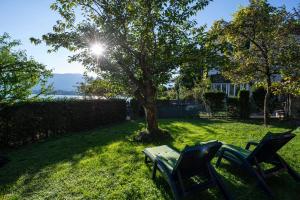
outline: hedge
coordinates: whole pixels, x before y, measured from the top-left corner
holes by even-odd
[[[123,121],[126,116],[126,102],[123,100],[59,100],[55,101],[49,101],[25,103],[6,107],[0,111],[0,143],[1,147],[8,146],[17,146],[51,136],[56,135],[60,135],[69,132],[74,132],[92,129],[100,126]]]
[[[207,101],[208,105],[210,108],[212,113],[215,112],[219,111],[223,111],[225,106],[224,99],[225,101],[226,94],[222,92],[206,92],[204,95],[205,100]]]
[[[250,114],[250,105],[249,98],[250,94],[249,91],[244,90],[240,90],[242,91],[239,91],[239,96],[240,116],[243,119],[248,119]]]
[[[130,110],[129,114],[132,119],[136,119],[140,118],[145,117],[145,113],[143,108],[140,102],[136,99],[131,99],[129,105],[129,112]]]
[[[239,99],[236,97],[228,97],[227,100],[227,108],[228,116],[231,117],[236,118],[240,116],[239,109]]]
[[[260,87],[253,89],[252,93],[252,97],[255,104],[260,111],[263,111],[264,105],[264,100],[266,92],[266,91],[263,87]]]
[[[264,109],[264,99],[266,94],[266,90],[262,87],[257,87],[259,88],[254,88],[252,94],[252,99],[256,107],[256,108],[255,112],[260,111],[262,112]],[[277,108],[282,108],[282,105],[276,96],[272,93],[270,93],[269,102],[268,101],[269,107],[269,111],[272,112]]]

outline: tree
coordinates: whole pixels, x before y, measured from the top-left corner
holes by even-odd
[[[4,34],[0,36],[0,104],[11,104],[20,101],[28,100],[31,93],[32,93],[31,89],[40,82],[41,88],[40,94],[44,94],[50,87],[46,87],[46,83],[49,76],[51,76],[51,71],[46,69],[44,65],[37,62],[31,58],[27,58],[25,51],[15,51],[14,48],[21,44],[16,40],[12,40],[8,34],[4,32]],[[35,96],[30,98],[36,98],[38,95]]]
[[[291,80],[290,84],[299,88],[299,81],[293,81],[295,77],[299,77],[300,73],[300,62],[299,64],[300,48],[299,41],[292,30],[295,26],[294,20],[290,17],[290,13],[287,12],[284,7],[280,8],[273,7],[264,0],[251,0],[249,6],[240,9],[234,15],[232,21],[228,22],[222,20],[215,22],[210,32],[215,35],[217,33],[219,36],[215,42],[227,47],[221,54],[229,60],[222,68],[223,75],[237,83],[253,82],[262,85],[266,88],[266,94],[264,100],[264,122],[267,126],[269,115],[269,99],[272,92],[272,88],[277,81],[284,80]]]
[[[87,96],[95,96],[102,97],[107,99],[120,97],[127,98],[128,94],[126,93],[126,89],[122,86],[107,80],[108,79],[98,78],[95,79],[91,77],[85,77],[85,82],[80,83],[80,84],[77,88],[78,92]]]
[[[73,0],[69,1],[61,0],[57,0],[51,7],[54,10],[58,11],[62,18],[53,28],[54,32],[46,34],[42,37],[45,42],[56,50],[61,47],[67,48],[72,51],[79,51],[71,59],[71,61],[79,61],[90,70],[100,73],[105,73],[126,87],[131,89],[131,93],[141,102],[145,111],[148,132],[152,137],[162,132],[158,127],[156,115],[156,100],[157,86],[168,82],[174,69],[182,63],[185,59],[182,49],[189,44],[189,40],[195,36],[198,32],[195,21],[191,19],[198,11],[208,4],[209,0],[185,0],[179,1],[167,0],[157,1],[139,0],[135,1],[123,0]],[[96,42],[105,44],[106,49],[105,54],[102,58],[97,58],[90,53],[89,48],[90,44]],[[81,13],[84,20],[76,24],[76,15],[75,8],[81,9]],[[32,41],[38,43],[40,40],[34,39]]]
[[[181,66],[179,74],[178,80],[181,86],[183,86],[187,88],[187,89],[191,89],[196,86],[194,85],[198,82],[201,81],[203,74],[203,67],[200,67],[199,64],[194,64],[196,65],[191,65]]]
[[[177,96],[176,97],[176,92],[175,87],[167,87],[164,85],[160,85],[157,90],[157,99],[162,100],[176,100]]]
[[[206,100],[203,95],[208,91],[211,85],[210,79],[208,75],[209,70],[216,68],[216,69],[220,66],[225,65],[229,60],[219,52],[223,52],[226,47],[215,42],[219,35],[218,33],[208,32],[204,32],[205,27],[202,27],[202,34],[198,34],[193,40],[190,40],[190,45],[186,51],[188,56],[187,62],[180,66],[179,76],[177,78],[176,83],[180,91],[181,96],[185,97],[189,97],[193,96],[193,99],[203,102],[206,106]]]

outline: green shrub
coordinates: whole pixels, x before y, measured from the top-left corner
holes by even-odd
[[[264,107],[264,100],[266,92],[266,90],[262,87],[258,87],[260,88],[255,88],[252,92],[252,97],[255,104],[260,111],[262,111]]]
[[[228,116],[231,117],[239,117],[239,99],[236,97],[228,97],[227,100],[227,108]]]
[[[248,119],[250,114],[250,110],[249,95],[250,95],[249,92],[250,91],[243,90],[239,91],[239,107],[240,117],[243,119]]]
[[[5,107],[0,113],[0,146],[16,146],[51,136],[52,135],[58,135],[70,132],[82,131],[92,129],[100,126],[125,120],[126,114],[126,102],[123,100],[59,100],[55,101],[31,102]]]
[[[225,101],[226,94],[222,92],[206,92],[204,95],[206,102],[210,108],[212,113],[213,112],[214,112],[223,110],[225,106],[224,103],[224,99]]]
[[[130,108],[130,117],[133,119],[137,119],[141,117],[144,117],[145,116],[145,112],[144,109],[141,104],[137,99],[131,99],[130,102],[129,106]]]
[[[252,93],[252,98],[256,107],[258,111],[263,111],[264,109],[264,100],[266,92],[266,90],[262,87],[258,87],[260,88],[255,88]],[[277,97],[272,92],[270,95],[269,102],[269,106],[270,112],[273,112],[276,107],[281,107],[280,102],[279,102]]]

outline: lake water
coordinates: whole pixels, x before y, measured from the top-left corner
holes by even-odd
[[[93,99],[98,99],[98,97],[87,97],[79,95],[41,95],[38,97],[42,98],[47,99],[45,98],[58,99],[86,99],[84,98]],[[29,96],[32,97],[35,95],[33,94],[31,95]]]
[[[76,95],[44,95],[44,97],[48,98],[48,97],[56,99],[84,99],[85,97],[86,96]]]

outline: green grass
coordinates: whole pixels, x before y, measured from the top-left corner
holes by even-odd
[[[127,122],[121,124],[86,132],[66,135],[23,147],[16,150],[12,150],[7,153],[11,161],[0,170],[0,199],[122,199],[172,199],[168,185],[160,176],[156,182],[151,180],[151,169],[143,163],[144,158],[141,152],[145,147],[159,144],[150,144],[144,145],[130,142],[129,137],[145,127],[142,122]],[[236,121],[188,119],[184,120],[160,120],[160,127],[172,133],[173,140],[166,143],[179,151],[186,145],[192,145],[198,142],[216,139],[244,147],[248,140],[259,140],[269,130],[277,132],[292,128],[279,123],[266,128],[257,123],[245,123]],[[236,199],[253,199],[257,200],[266,198],[265,194],[256,187],[254,180],[235,167],[230,167],[229,163],[225,163],[217,170]],[[300,199],[300,184],[295,182],[286,172],[282,174],[269,179],[268,183],[279,199]],[[297,136],[279,152],[290,164],[300,173],[300,136]],[[196,199],[218,199],[222,197],[218,190],[210,189],[199,194]]]

